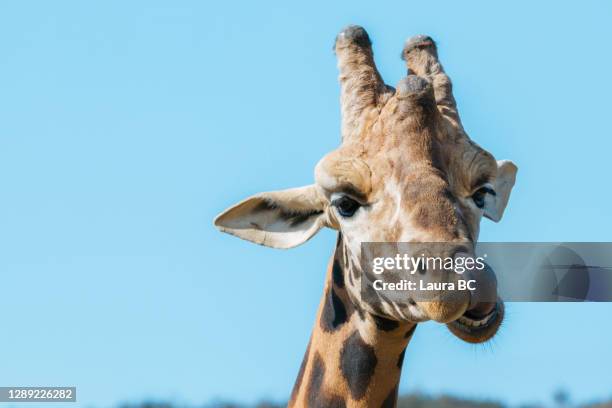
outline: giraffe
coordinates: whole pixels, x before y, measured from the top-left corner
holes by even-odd
[[[503,301],[498,298],[494,274],[489,270],[476,276],[480,289],[473,291],[441,291],[430,301],[378,299],[378,303],[364,300],[360,293],[362,268],[360,264],[361,242],[449,242],[451,252],[473,253],[483,216],[497,222],[501,219],[514,184],[517,168],[511,161],[499,161],[469,138],[460,120],[450,80],[439,61],[436,43],[429,36],[416,36],[406,41],[402,54],[409,73],[394,88],[385,84],[375,65],[370,38],[361,26],[348,26],[337,35],[334,48],[338,60],[342,124],[340,146],[322,158],[315,168],[315,183],[309,186],[257,194],[227,209],[215,219],[214,225],[222,231],[267,247],[290,248],[302,244],[324,227],[338,230],[337,243],[327,269],[325,284],[314,327],[289,402],[290,407],[395,407],[405,351],[418,323],[430,320],[445,324],[452,333],[466,342],[477,343],[486,341],[496,334],[504,315]],[[457,279],[455,273],[444,277],[448,282]]]

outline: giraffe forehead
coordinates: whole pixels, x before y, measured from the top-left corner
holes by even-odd
[[[388,151],[381,151],[381,153],[366,162],[371,170],[372,190],[372,195],[391,195],[395,197],[400,197],[411,191],[419,191],[423,193],[430,191],[444,189],[446,186],[445,179],[442,168],[439,164],[437,157],[429,156],[428,160],[415,157],[405,150],[399,149],[395,149]]]
[[[493,156],[469,139],[464,133],[451,137],[431,134],[431,137],[419,138],[412,135],[389,134],[385,136],[383,132],[375,132],[373,128],[369,135],[357,142],[344,144],[324,157],[317,165],[315,171],[315,179],[326,193],[345,192],[366,200],[376,195],[386,194],[388,184],[392,183],[396,189],[407,189],[414,192],[416,185],[425,196],[444,192],[447,188],[462,193],[468,192],[476,186],[495,178],[497,165]]]
[[[365,161],[370,171],[373,194],[382,189],[390,182],[399,188],[407,188],[418,185],[424,192],[436,191],[440,192],[447,188],[460,193],[468,192],[484,183],[493,181],[497,173],[497,163],[493,155],[479,146],[464,135],[458,138],[440,137],[428,142],[420,141],[416,139],[398,140],[390,138],[390,142],[382,143],[376,147],[370,146]]]

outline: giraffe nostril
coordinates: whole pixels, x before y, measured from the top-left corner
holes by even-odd
[[[462,245],[455,248],[454,249],[451,255],[452,258],[454,258],[458,256],[466,256],[470,254],[471,252],[467,247]]]
[[[426,273],[426,269],[425,265],[421,264],[419,264],[419,266],[417,268],[418,273],[421,275],[425,275]]]

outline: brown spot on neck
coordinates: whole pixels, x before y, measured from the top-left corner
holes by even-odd
[[[414,331],[415,324],[404,322],[393,323],[373,316],[352,303],[347,292],[348,288],[339,284],[339,267],[343,267],[343,262],[333,262],[338,258],[334,255],[328,267],[326,283],[310,342],[289,403],[289,407],[391,407],[395,406],[402,367],[399,363],[403,358],[406,347],[411,337],[405,335]],[[345,320],[331,331],[324,322],[326,310],[330,308],[330,297],[332,292],[345,311]],[[346,277],[349,271],[342,270],[342,276]],[[343,251],[340,244],[335,252]]]

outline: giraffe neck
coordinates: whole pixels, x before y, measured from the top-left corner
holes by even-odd
[[[289,403],[289,407],[323,407],[330,408],[353,407],[396,407],[398,388],[405,350],[416,327],[414,323],[401,323],[376,316],[363,311],[350,300],[344,280],[347,275],[344,269],[350,267],[344,263],[342,240],[339,236],[337,247],[328,267],[324,292],[318,309],[316,322]]]

